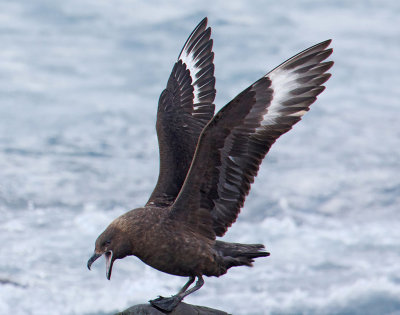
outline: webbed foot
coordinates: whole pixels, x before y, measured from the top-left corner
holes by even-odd
[[[151,305],[162,311],[170,312],[173,311],[182,300],[183,299],[177,296],[174,296],[167,298],[160,296],[159,297],[153,300],[150,300]]]

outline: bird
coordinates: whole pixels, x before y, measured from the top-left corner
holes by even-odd
[[[232,266],[252,266],[255,258],[270,256],[263,244],[248,244],[232,243],[219,240],[236,220],[253,183],[263,159],[275,141],[301,119],[325,88],[324,84],[332,75],[327,72],[332,66],[334,61],[325,61],[332,54],[331,39],[321,42],[295,55],[269,72],[240,93],[214,115],[215,86],[213,41],[207,17],[200,22],[187,39],[171,72],[166,88],[160,95],[156,123],[160,158],[159,177],[153,192],[144,207],[128,211],[114,220],[97,238],[94,252],[87,264],[89,270],[95,260],[104,254],[106,262],[106,276],[110,281],[114,260],[134,255],[148,265],[165,273],[188,278],[187,282],[178,293],[170,297],[159,297],[150,301],[151,305],[163,311],[172,311],[185,297],[201,288],[204,283],[203,276],[216,277],[226,274]]]

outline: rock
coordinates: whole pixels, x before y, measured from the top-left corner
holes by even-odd
[[[163,312],[155,308],[149,304],[141,304],[133,306],[121,312],[115,315],[161,315],[165,314],[174,315],[230,315],[223,311],[212,309],[207,307],[188,304],[181,302],[172,312],[168,313]]]

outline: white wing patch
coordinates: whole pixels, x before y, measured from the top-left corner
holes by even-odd
[[[330,74],[324,73],[332,66],[333,62],[322,62],[332,53],[332,49],[323,50],[332,42],[329,40],[309,48],[286,61],[266,75],[264,76],[272,81],[270,87],[273,93],[271,102],[267,105],[266,112],[261,123],[261,126],[257,128],[257,132],[264,127],[274,125],[278,117],[288,116],[301,118],[308,110],[310,105],[314,102],[316,98],[324,89],[323,83],[330,78]]]
[[[193,50],[189,53],[187,53],[187,48],[189,48],[185,46],[180,56],[179,55],[179,60],[181,60],[183,64],[185,64],[187,69],[189,70],[192,81],[192,85],[194,89],[194,99],[193,101],[194,105],[200,102],[199,97],[200,88],[198,85],[194,84],[199,78],[197,77],[198,73],[201,69],[201,67],[196,67],[197,60],[194,58]]]
[[[178,58],[178,62],[181,62],[186,68],[191,79],[191,85],[193,88],[193,115],[203,115],[207,112],[207,108],[210,106],[214,107],[213,103],[215,96],[215,86],[214,67],[213,62],[214,54],[212,51],[213,42],[211,38],[211,29],[207,25],[207,18],[204,18],[200,24],[194,30],[187,40]]]
[[[278,68],[273,71],[265,76],[271,80],[271,85],[270,87],[273,91],[273,96],[271,102],[267,108],[267,112],[264,116],[260,126],[255,130],[258,131],[263,130],[265,126],[270,126],[276,124],[276,118],[280,117],[284,115],[281,111],[285,108],[284,102],[289,100],[293,96],[290,92],[302,86],[297,80],[301,76],[292,70],[288,71],[283,69]],[[307,111],[303,110],[298,110],[300,111],[290,114],[285,114],[288,116],[296,116],[300,117],[304,115]]]
[[[271,114],[271,115],[278,114],[279,116],[279,112],[283,107],[283,102],[288,100],[291,97],[290,92],[302,86],[297,80],[300,76],[300,75],[291,71],[281,69],[277,69],[266,76],[271,80],[271,87],[273,90],[273,98],[271,103],[268,109],[268,115]],[[295,116],[303,116],[298,114],[305,111],[300,111],[290,115]]]

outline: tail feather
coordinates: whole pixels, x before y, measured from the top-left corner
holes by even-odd
[[[243,265],[248,266],[252,266],[255,258],[262,257],[266,257],[270,255],[270,253],[265,251],[265,246],[261,244],[249,244],[229,243],[220,241],[216,241],[214,248],[222,259],[225,268],[228,269],[234,266],[241,266]]]

